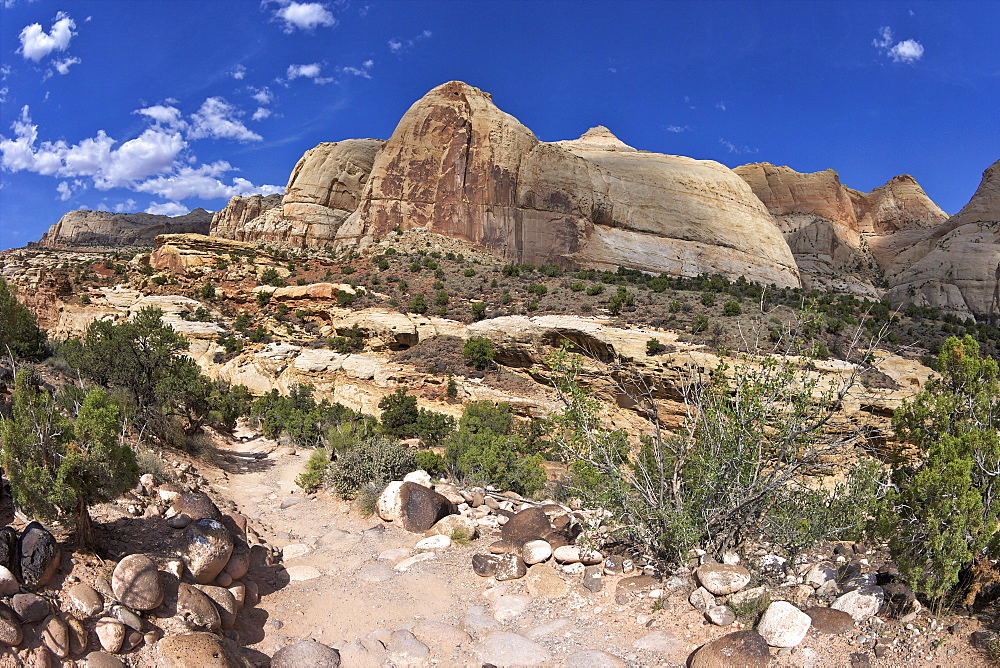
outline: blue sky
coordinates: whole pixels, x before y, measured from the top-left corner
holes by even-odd
[[[175,214],[199,206],[218,211],[233,194],[281,191],[300,154],[318,143],[356,137],[388,138],[405,109],[432,87],[456,78],[493,93],[495,102],[546,141],[572,138],[601,123],[635,148],[721,161],[730,166],[765,160],[801,171],[836,169],[846,185],[867,191],[902,173],[911,173],[946,212],[955,213],[976,190],[982,171],[1000,156],[1000,2],[481,2],[230,0],[0,0],[0,249],[35,240],[66,211],[81,208]]]

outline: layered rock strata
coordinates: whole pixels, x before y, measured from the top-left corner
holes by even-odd
[[[211,226],[212,214],[201,208],[197,208],[186,214],[174,217],[141,213],[115,213],[100,211],[81,210],[68,212],[42,236],[37,245],[56,248],[68,246],[91,245],[132,246],[152,246],[157,235],[172,233],[192,233],[207,234]]]

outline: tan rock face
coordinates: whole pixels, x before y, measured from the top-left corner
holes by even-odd
[[[208,233],[213,215],[200,207],[184,215],[173,217],[140,213],[117,213],[83,210],[68,212],[44,234],[37,245],[51,247],[78,245],[151,246],[157,235],[172,233]]]
[[[278,194],[264,196],[258,194],[247,197],[236,196],[230,199],[226,207],[213,215],[209,235],[243,241],[251,222],[266,212],[281,205],[282,195]]]
[[[855,206],[859,230],[864,233],[885,234],[906,228],[917,227],[927,228],[937,226],[949,217],[930,199],[912,176],[902,175],[893,178],[883,186],[875,189],[866,195],[850,190]]]
[[[786,166],[779,166],[768,163],[755,163],[737,167],[732,170],[747,182],[757,196],[774,216],[796,213],[813,214],[844,226],[852,230],[857,231],[857,221],[854,205],[846,188],[841,183],[838,175],[833,169],[812,173],[799,173]]]
[[[444,235],[458,237],[494,251],[511,262],[578,264],[602,268],[622,266],[689,275],[713,271],[783,285],[799,284],[792,256],[766,211],[744,183],[719,163],[636,151],[602,128],[595,128],[576,141],[540,143],[524,125],[495,106],[489,94],[457,81],[433,89],[410,108],[377,156],[359,207],[336,232],[339,242],[375,240],[395,228],[424,228]]]
[[[984,171],[982,182],[970,201],[959,213],[934,228],[903,230],[893,235],[872,242],[873,251],[886,266],[886,275],[892,287],[887,296],[893,303],[913,303],[919,306],[932,306],[960,317],[1000,318],[1000,160]]]

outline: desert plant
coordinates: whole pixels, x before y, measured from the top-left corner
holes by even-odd
[[[491,340],[482,336],[475,336],[468,339],[463,346],[463,355],[467,363],[477,369],[484,370],[492,364],[495,358],[495,346]]]
[[[997,480],[1000,463],[1000,385],[997,360],[980,356],[978,343],[968,336],[948,338],[942,347],[936,365],[942,376],[929,380],[920,394],[897,410],[893,421],[898,438],[918,448],[919,459],[899,464],[893,472],[893,487],[880,509],[877,528],[889,541],[890,552],[915,590],[940,608],[959,583],[960,572],[1000,547],[997,524],[1000,513],[1000,484]]]
[[[312,492],[324,486],[326,473],[331,464],[329,455],[325,448],[316,448],[311,453],[309,458],[306,463],[304,472],[296,478],[296,484],[301,488],[307,492]]]
[[[481,301],[476,302],[472,302],[471,307],[471,315],[473,319],[477,321],[482,320],[485,316],[486,308],[486,304]]]
[[[327,477],[337,493],[346,498],[352,498],[369,486],[381,490],[390,480],[398,479],[415,468],[413,453],[397,440],[384,437],[362,439],[357,445],[341,454],[328,470]]]
[[[728,317],[741,315],[742,311],[741,307],[739,303],[735,301],[727,301],[723,306],[723,315]]]
[[[15,296],[5,281],[0,277],[0,353],[20,358],[39,358],[45,356],[45,332],[39,327],[35,318],[29,310],[17,301]]]

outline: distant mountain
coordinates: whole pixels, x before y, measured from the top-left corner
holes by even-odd
[[[42,236],[37,246],[56,247],[90,245],[152,246],[157,235],[171,233],[195,233],[208,234],[213,214],[201,208],[197,208],[181,216],[168,216],[143,213],[115,213],[100,211],[80,210],[68,212]]]

